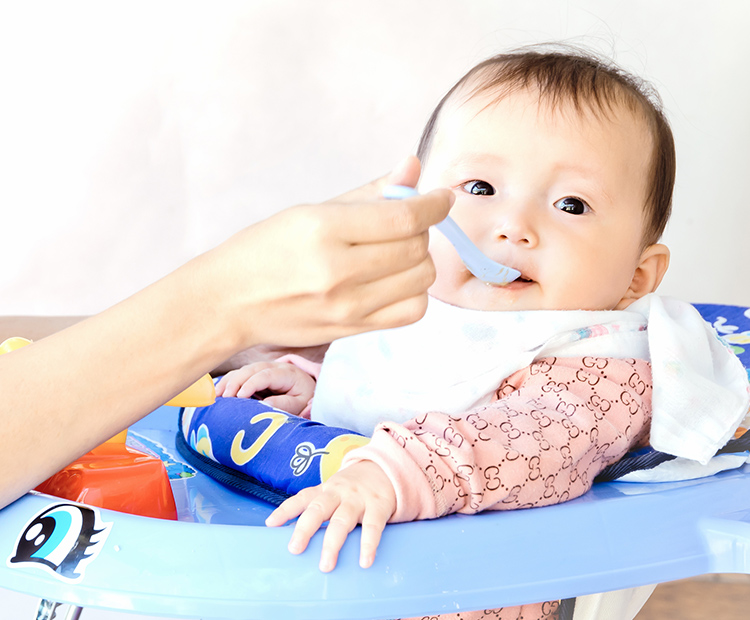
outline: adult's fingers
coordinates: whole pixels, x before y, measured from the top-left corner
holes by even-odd
[[[428,295],[425,293],[405,299],[404,299],[387,306],[380,308],[369,315],[362,320],[361,327],[356,331],[352,330],[351,334],[358,333],[365,330],[372,331],[400,327],[411,324],[419,320],[424,316],[427,309],[428,301]]]
[[[422,263],[429,256],[429,235],[426,231],[412,237],[379,243],[367,243],[350,246],[346,251],[346,263],[340,266],[340,271],[351,277],[351,281],[364,283],[381,279],[387,276],[406,271]]]
[[[421,234],[431,226],[445,219],[455,200],[455,195],[448,189],[438,189],[425,194],[401,200],[387,200],[381,199],[375,202],[336,205],[341,208],[333,222],[333,230],[341,240],[352,244],[377,243],[406,238]]]
[[[358,312],[361,317],[369,317],[377,311],[410,298],[424,295],[435,280],[436,272],[431,257],[426,256],[420,263],[410,268],[358,285],[351,297],[352,301],[358,305]],[[347,313],[354,314],[350,308]]]

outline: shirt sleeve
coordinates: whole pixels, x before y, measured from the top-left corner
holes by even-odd
[[[349,453],[342,466],[362,460],[372,460],[384,469],[394,486],[397,498],[397,508],[390,522],[433,518],[456,512],[471,514],[488,509],[503,510],[557,504],[579,496],[588,490],[597,474],[632,448],[647,442],[651,416],[651,366],[644,360],[584,357],[542,359],[508,377],[499,387],[491,404],[460,415],[429,412],[403,424],[383,423],[378,426],[369,445]]]

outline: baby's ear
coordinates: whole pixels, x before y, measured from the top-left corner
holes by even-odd
[[[669,249],[664,244],[653,244],[646,248],[641,255],[630,285],[626,293],[614,309],[622,310],[638,299],[656,290],[668,268],[670,257]]]

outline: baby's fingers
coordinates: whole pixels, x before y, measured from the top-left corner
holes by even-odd
[[[293,534],[288,547],[290,552],[298,554],[304,551],[307,547],[311,538],[322,526],[327,521],[337,512],[340,502],[335,495],[322,493],[310,502],[298,518]],[[321,570],[329,571],[335,566],[338,549],[335,549],[335,555],[332,565],[327,570],[323,569],[323,562],[321,559]],[[323,556],[326,556],[326,542],[328,534],[324,540]],[[339,550],[343,542],[338,545]],[[331,543],[332,550],[335,545]]]
[[[335,568],[338,559],[339,553],[351,531],[358,525],[362,511],[355,510],[351,505],[344,504],[339,507],[330,518],[329,522],[326,528],[322,549],[319,567],[322,572],[330,572]]]
[[[268,368],[262,369],[251,377],[247,379],[237,393],[237,397],[242,398],[249,398],[255,394],[267,390],[279,393],[285,393],[292,389],[295,377],[290,367],[282,366],[283,367]]]
[[[231,397],[235,397],[246,382],[254,375],[270,365],[267,363],[261,362],[247,365],[229,372],[221,378],[215,386],[216,396]]]
[[[311,491],[319,487],[313,487],[301,491],[297,494],[287,499],[274,510],[266,519],[265,525],[269,527],[278,527],[299,516],[304,510],[312,497]]]
[[[369,568],[373,564],[376,554],[383,532],[391,514],[376,505],[375,507],[367,510],[362,520],[360,551],[360,558],[359,563],[362,568]]]
[[[289,394],[285,394],[281,395],[270,396],[263,399],[263,402],[275,408],[294,415],[299,415],[305,408],[307,404],[307,400],[304,400],[297,396],[292,396]]]

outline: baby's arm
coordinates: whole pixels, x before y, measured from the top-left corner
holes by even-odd
[[[342,470],[322,485],[310,488],[283,503],[266,521],[273,527],[300,515],[289,548],[294,553],[303,552],[314,532],[331,519],[324,540],[320,566],[325,572],[332,569],[348,532],[363,522],[360,563],[364,567],[371,565],[385,523],[433,518],[454,512],[474,513],[487,509],[510,509],[561,503],[585,493],[599,472],[646,438],[650,422],[651,370],[646,361],[587,358],[565,358],[540,361],[508,378],[498,390],[499,401],[459,417],[433,412],[401,425],[383,424],[378,427],[370,444],[346,455]]]
[[[597,474],[632,448],[645,442],[650,425],[651,409],[651,376],[649,364],[645,361],[595,358],[552,358],[539,361],[509,377],[498,390],[500,399],[490,405],[461,416],[430,413],[401,425],[383,424],[376,431],[370,444],[351,453],[344,461],[342,467],[361,459],[373,460],[385,471],[396,491],[397,507],[390,521],[395,522],[432,518],[455,512],[473,513],[488,509],[504,510],[560,503],[581,495],[590,488]]]
[[[246,365],[225,375],[216,385],[216,396],[247,398],[268,393],[273,393],[262,400],[272,406],[295,415],[304,415],[313,397],[319,365],[290,354],[275,362],[258,362]]]

